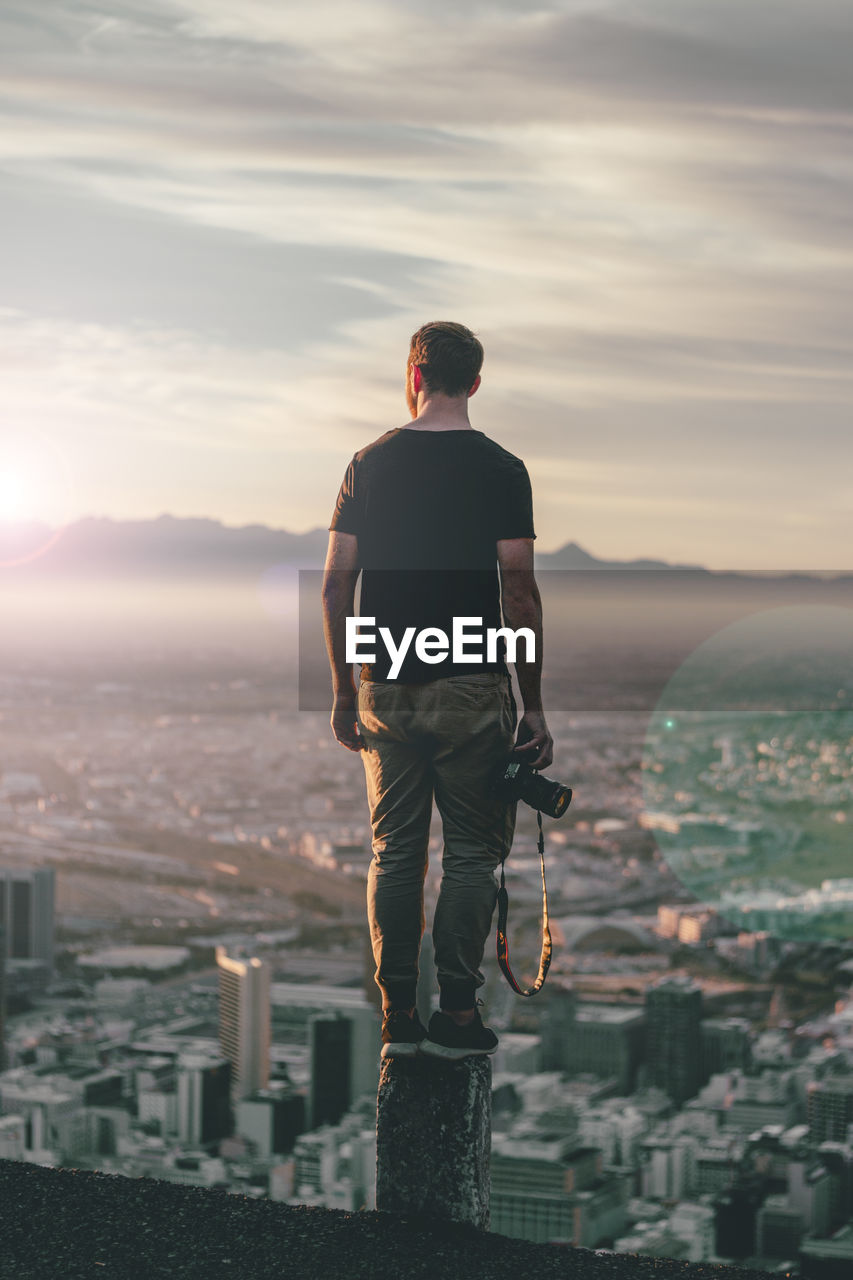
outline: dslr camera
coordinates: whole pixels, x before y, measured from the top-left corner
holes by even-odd
[[[569,806],[572,796],[571,788],[541,775],[524,762],[512,757],[502,765],[495,784],[496,796],[506,803],[521,800],[531,807],[555,819],[563,816]]]

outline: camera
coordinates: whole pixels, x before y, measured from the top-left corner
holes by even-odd
[[[538,773],[523,761],[511,757],[502,767],[496,782],[496,792],[499,798],[508,803],[519,800],[553,818],[561,818],[568,808],[572,797],[572,789]]]

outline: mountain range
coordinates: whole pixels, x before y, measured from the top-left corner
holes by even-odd
[[[323,566],[328,538],[327,530],[321,527],[299,534],[257,523],[233,528],[213,519],[162,514],[155,519],[119,520],[106,517],[84,517],[57,529],[43,523],[18,521],[0,524],[0,564],[29,575],[128,573],[175,576],[186,574],[225,577],[255,573],[274,566],[318,568]],[[675,569],[708,572],[699,566],[642,558],[627,561],[601,560],[571,540],[553,553],[537,553],[536,562],[540,568],[581,569]]]
[[[312,569],[323,566],[328,537],[327,529],[318,528],[299,534],[257,523],[232,528],[212,518],[184,517],[162,514],[153,519],[129,520],[87,516],[55,529],[42,522],[0,522],[0,567],[23,578],[131,575],[172,578],[195,577],[232,580],[262,573],[280,567]],[[628,560],[600,559],[572,540],[555,551],[536,553],[537,569],[678,571],[693,576],[719,574],[702,566],[640,557]],[[800,579],[808,574],[798,573],[789,575]]]

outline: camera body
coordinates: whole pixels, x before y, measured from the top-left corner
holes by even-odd
[[[496,781],[496,792],[499,798],[508,803],[520,800],[553,818],[558,818],[564,815],[569,806],[572,796],[572,789],[541,775],[524,762],[512,757],[502,765]]]

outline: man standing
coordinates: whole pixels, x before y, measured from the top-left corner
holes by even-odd
[[[470,330],[456,323],[433,321],[412,335],[406,371],[406,397],[413,423],[387,432],[354,455],[343,480],[332,521],[323,587],[324,626],[334,686],[333,731],[340,744],[363,754],[373,836],[367,893],[369,927],[383,1005],[382,1057],[423,1052],[450,1058],[494,1052],[498,1039],[481,1021],[476,991],[485,982],[480,967],[497,897],[495,870],[510,850],[516,808],[493,795],[494,778],[513,750],[534,769],[550,765],[553,746],[541,705],[542,610],[533,572],[533,519],[530,481],[523,462],[469,424],[468,401],[479,387],[484,348]],[[433,796],[442,821],[444,842],[441,882],[432,931],[441,1003],[426,1032],[415,1008],[420,944],[425,923],[423,894]],[[501,611],[506,629],[527,628],[534,636],[533,654],[521,643],[514,662],[524,706],[514,749],[517,713],[506,661],[506,640],[490,648],[472,643],[471,622],[481,621],[483,630],[501,627]],[[354,594],[359,571],[362,575],[359,616],[370,620],[369,632],[393,637],[401,661],[377,644],[362,664],[357,692],[346,650],[347,619],[355,617]],[[441,641],[461,618],[469,629],[466,646],[451,652]]]

